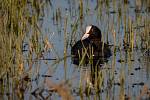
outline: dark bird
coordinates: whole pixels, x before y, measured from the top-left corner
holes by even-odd
[[[89,63],[89,59],[92,59],[93,61],[93,63],[97,63],[99,61],[101,64],[103,61],[103,60],[108,58],[112,55],[111,52],[111,51],[108,44],[107,44],[102,41],[101,42],[102,34],[101,36],[101,31],[97,26],[91,25],[86,27],[86,31],[84,35],[82,36],[81,40],[77,41],[73,46],[71,49],[71,54],[73,59],[73,63],[79,65],[80,60],[84,57],[85,63],[87,64]]]

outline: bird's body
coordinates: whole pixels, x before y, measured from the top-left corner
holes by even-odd
[[[108,44],[105,43],[101,41],[101,33],[100,28],[99,30],[96,26],[92,25],[90,26],[89,26],[86,28],[86,32],[81,39],[82,40],[77,41],[74,45],[71,50],[71,53],[75,59],[79,59],[83,57],[87,60],[88,59],[89,59],[93,58],[91,59],[96,60],[110,57],[111,55],[111,51]]]
[[[81,58],[82,56],[84,51],[88,53],[90,55],[91,52],[92,56],[98,57],[102,57],[106,58],[111,56],[111,51],[108,45],[109,44],[103,43],[105,42],[97,41],[96,43],[92,42],[87,39],[85,40],[79,40],[72,48],[71,52],[73,56],[78,57],[79,57],[79,53]]]

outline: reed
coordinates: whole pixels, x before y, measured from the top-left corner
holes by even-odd
[[[64,61],[64,65],[65,73],[64,71],[65,75],[65,79],[66,79],[66,75],[67,71],[66,73],[67,67],[67,61],[66,57],[67,55],[67,51],[68,43],[67,44],[68,40],[67,36],[68,38],[67,33],[67,26],[68,22],[67,24],[68,18],[66,15],[64,26],[64,57],[65,57]]]
[[[72,56],[68,55],[69,45],[73,45],[78,39],[82,32],[83,34],[82,26],[89,24],[97,24],[102,27],[102,31],[105,30],[103,34],[102,41],[112,42],[112,56],[107,64],[105,64],[102,66],[98,64],[99,62],[95,65],[93,61],[93,49],[89,47],[89,49],[84,48],[82,52],[78,52],[79,56],[79,67],[76,67],[81,69],[79,73],[84,75],[83,67],[90,67],[89,80],[88,79],[89,84],[83,84],[86,80],[80,76],[79,85],[75,88],[79,88],[78,95],[80,99],[85,99],[85,95],[89,99],[114,99],[119,98],[120,100],[127,99],[125,94],[127,91],[130,95],[130,90],[134,90],[134,87],[130,86],[133,82],[132,78],[128,79],[131,75],[139,73],[135,69],[135,64],[141,67],[140,73],[146,70],[148,76],[149,74],[149,67],[150,33],[149,28],[150,30],[149,7],[150,1],[148,0],[144,1],[140,0],[124,0],[120,1],[116,0],[96,0],[98,1],[90,0],[78,0],[80,1],[72,0],[64,0],[68,2],[69,6],[64,8],[60,6],[59,7],[55,7],[51,4],[55,1],[47,0],[1,0],[0,3],[0,71],[0,94],[4,95],[2,99],[7,99],[6,95],[10,93],[15,89],[15,93],[12,93],[12,97],[10,94],[8,97],[14,99],[17,93],[18,99],[24,99],[24,94],[27,89],[32,88],[31,80],[33,76],[37,76],[37,82],[41,71],[40,70],[43,66],[40,59],[45,60],[44,56],[48,50],[52,48],[55,53],[56,58],[51,65],[48,69],[54,68],[55,71],[59,66],[54,67],[61,62],[64,62],[62,66],[64,67],[64,79],[67,80],[68,71],[68,58]],[[47,9],[54,10],[50,11],[51,17],[48,18],[52,17],[53,25],[57,29],[53,31],[56,31],[55,36],[58,32],[58,35],[63,36],[64,47],[63,52],[63,57],[60,57],[57,53],[58,48],[54,48],[50,42],[48,35],[44,36],[41,30],[41,26],[39,22],[44,20],[45,12],[45,6],[49,5],[52,7]],[[46,84],[47,84],[49,90],[54,90],[54,92],[50,92],[50,96],[55,92],[63,99],[74,99],[72,95],[76,94],[71,92],[70,91],[69,86],[72,88],[72,84],[65,88],[65,84],[67,82],[54,84],[53,81],[47,80]],[[145,96],[149,98],[149,92],[148,88],[147,83],[142,87],[138,87],[141,92],[135,91],[136,97],[132,97],[135,93],[131,93],[131,98],[140,99]],[[140,56],[136,57],[134,53],[139,50],[141,52]],[[117,86],[114,85],[116,76],[119,81]],[[86,59],[89,59],[88,65],[84,64]],[[69,15],[65,15],[64,11],[69,11]],[[126,89],[126,83],[129,87],[133,89]],[[83,20],[87,17],[92,20]],[[43,81],[38,82],[43,86]],[[135,8],[131,7],[135,4]],[[90,5],[94,5],[94,8],[90,6]],[[62,33],[62,28],[65,30]],[[143,73],[141,77],[145,76]],[[115,12],[109,12],[113,10]],[[137,77],[136,75],[131,77]],[[22,49],[26,48],[27,50]],[[139,93],[139,96],[136,95]],[[131,82],[127,81],[131,80]]]
[[[30,49],[29,57],[31,57],[31,58],[36,55],[37,59],[38,58],[42,51],[41,46],[42,48],[42,44],[38,41],[40,41],[40,30],[38,24],[39,17],[41,16],[42,8],[43,4],[45,4],[44,0],[43,2],[42,2],[34,0],[30,1],[30,2],[26,0],[19,1],[21,0],[2,0],[0,4],[1,9],[0,10],[1,14],[0,12],[0,63],[1,61],[0,68],[0,80],[2,80],[2,85],[6,85],[7,86],[2,89],[2,93],[8,93],[15,90],[13,89],[18,86],[16,85],[19,85],[18,82],[26,72],[25,70],[25,66],[23,54],[23,44],[25,40],[26,36],[31,36],[31,41],[30,41],[32,45]],[[18,94],[20,94],[19,91]],[[22,97],[23,96],[19,97],[22,98]],[[35,55],[32,54],[34,53]],[[32,32],[31,30],[32,28]]]
[[[79,13],[80,19],[83,19],[83,0],[80,0],[79,3]]]

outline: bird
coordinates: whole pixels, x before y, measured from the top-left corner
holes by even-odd
[[[108,44],[102,41],[102,36],[101,31],[97,26],[93,25],[90,25],[86,27],[86,31],[85,32],[81,38],[81,39],[76,42],[72,47],[71,50],[71,54],[73,58],[74,61],[73,62],[78,65],[80,61],[79,61],[83,56],[84,58],[84,59],[86,63],[86,65],[89,61],[89,59],[92,59],[94,62],[95,63],[100,59],[105,59],[109,58],[112,54],[110,48]]]

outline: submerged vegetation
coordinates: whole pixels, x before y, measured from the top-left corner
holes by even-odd
[[[0,98],[5,99],[29,99],[32,93],[33,99],[43,99],[56,98],[60,99],[60,96],[63,100],[78,99],[86,99],[84,98],[93,99],[118,99],[122,100],[127,99],[150,99],[150,70],[149,66],[150,58],[150,1],[148,0],[98,0],[78,0],[80,1],[72,0],[66,0],[62,1],[56,0],[1,0],[0,3]],[[85,25],[94,24],[100,27],[103,35],[102,40],[110,44],[112,52],[112,56],[107,63],[102,64],[101,67],[97,65],[91,67],[92,63],[89,59],[90,65],[84,65],[84,54],[78,67],[72,65],[70,57],[70,49],[75,42],[79,40],[85,28]],[[92,53],[89,58],[91,58]]]

